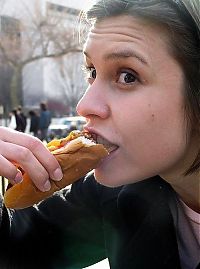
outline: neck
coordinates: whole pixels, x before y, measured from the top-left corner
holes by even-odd
[[[172,180],[167,180],[171,185],[185,204],[193,210],[199,213],[200,213],[200,177],[199,172],[198,174],[190,175],[191,176],[174,177],[174,179]]]

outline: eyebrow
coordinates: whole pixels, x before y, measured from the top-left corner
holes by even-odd
[[[109,53],[104,55],[103,58],[105,60],[110,60],[124,58],[128,58],[130,57],[135,58],[140,62],[143,64],[148,65],[148,63],[146,59],[140,55],[134,52],[133,50],[124,49],[122,50],[121,50]],[[84,50],[84,55],[85,53],[86,57],[90,58],[89,54],[85,51]]]

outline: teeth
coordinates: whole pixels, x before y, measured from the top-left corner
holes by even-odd
[[[111,143],[105,139],[99,136],[98,135],[96,141],[97,139],[97,143],[102,144],[105,146],[107,145],[111,145]]]
[[[119,147],[115,146],[117,145],[104,145],[108,152],[110,153]]]
[[[99,136],[97,136],[96,139],[97,143],[102,144],[104,144],[105,146],[106,142],[108,143],[108,141],[106,141],[106,140]]]
[[[118,146],[111,143],[107,140],[99,136],[97,136],[97,143],[102,144],[103,144],[106,149],[107,149],[109,153],[118,148]]]

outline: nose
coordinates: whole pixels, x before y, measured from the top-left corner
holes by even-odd
[[[85,93],[79,102],[77,106],[77,110],[78,114],[89,119],[93,117],[98,117],[104,119],[108,118],[109,117],[110,111],[105,92],[98,84],[94,82],[93,84],[89,86]]]

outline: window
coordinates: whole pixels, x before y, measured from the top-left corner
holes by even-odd
[[[64,6],[48,2],[47,3],[47,11],[54,13],[57,13],[59,16],[59,12],[61,14],[69,15],[73,15],[77,16],[79,14],[80,10]]]
[[[0,16],[0,22],[1,32],[4,33],[10,34],[14,34],[18,36],[20,36],[20,24],[19,20],[16,19],[8,16]]]

